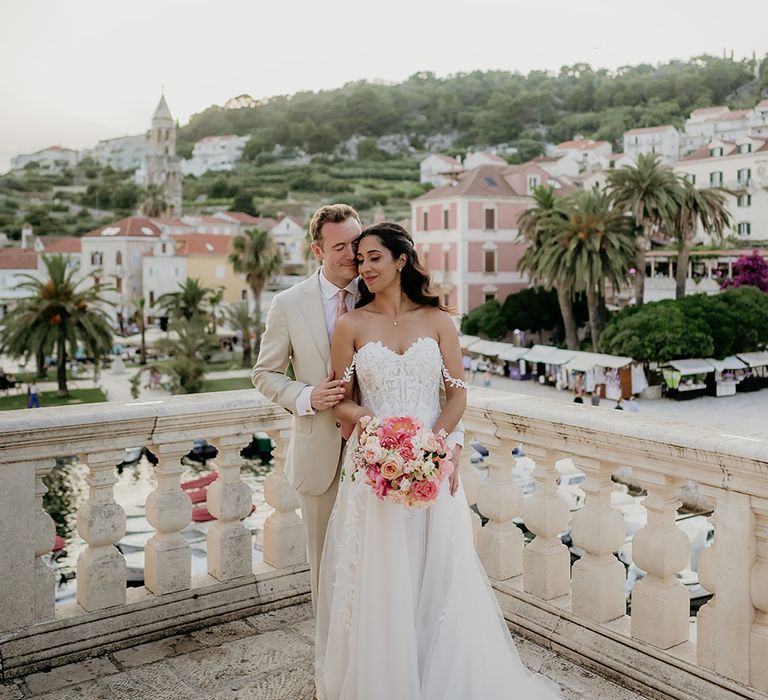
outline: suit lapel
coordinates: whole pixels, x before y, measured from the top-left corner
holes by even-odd
[[[325,316],[322,303],[322,293],[319,282],[318,272],[309,279],[303,290],[307,298],[305,303],[300,304],[300,311],[306,322],[308,330],[327,365],[330,361],[330,342],[325,322]]]

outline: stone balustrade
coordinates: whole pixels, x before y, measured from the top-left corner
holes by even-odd
[[[485,473],[470,465],[466,448],[461,467],[467,497],[485,523],[475,516],[477,548],[509,624],[524,635],[659,697],[699,698],[768,697],[768,664],[768,439],[653,418],[472,388],[465,423],[467,442],[475,438],[490,450]],[[5,413],[0,424],[0,554],[6,570],[0,582],[0,671],[5,678],[257,611],[308,599],[309,585],[298,502],[282,471],[291,423],[286,413],[250,390],[174,398],[146,404],[111,404]],[[78,602],[53,607],[53,575],[43,558],[54,540],[51,519],[42,509],[43,479],[58,457],[76,454],[87,467],[87,497],[77,513],[78,530],[87,546],[77,561]],[[126,514],[114,497],[115,467],[126,447],[147,446],[157,457],[157,485],[146,502],[147,518],[156,531],[145,550],[145,588],[125,589],[125,559],[113,545],[124,535]],[[193,438],[205,438],[219,449],[213,464],[220,477],[209,489],[208,506],[217,520],[207,535],[208,574],[190,576],[189,546],[180,534],[190,520],[191,504],[180,488],[180,456],[190,450]],[[699,556],[699,581],[714,595],[692,622],[687,592],[676,576],[689,562],[689,541],[675,521],[679,487],[692,480],[713,507],[714,543]],[[264,498],[272,510],[264,525],[263,562],[251,562],[251,537],[240,521],[250,508],[251,493],[240,477],[240,451],[256,432],[266,432],[276,441],[275,464],[264,484]],[[632,590],[632,616],[625,615],[625,569],[613,553],[624,543],[624,522],[611,502],[612,474],[621,467],[631,467],[634,479],[646,489],[647,522],[633,537],[633,560],[647,572]],[[568,458],[583,474],[584,507],[572,514],[558,492],[558,461]],[[521,443],[534,463],[535,492],[526,498],[515,478],[512,448]],[[583,556],[573,565],[560,536],[567,529]],[[521,523],[532,540],[526,544]]]

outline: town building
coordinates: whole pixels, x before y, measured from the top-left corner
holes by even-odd
[[[78,161],[78,152],[72,149],[66,148],[56,145],[28,154],[21,154],[14,156],[11,160],[11,170],[20,170],[33,163],[36,164],[40,171],[49,174],[56,174],[76,165]]]
[[[430,184],[435,187],[439,187],[448,184],[460,174],[463,170],[460,159],[441,154],[430,154],[420,162],[420,182],[423,184]]]
[[[173,218],[181,216],[182,188],[180,159],[176,154],[176,125],[172,117],[164,96],[162,95],[154,114],[148,140],[148,150],[145,160],[143,172],[137,174],[137,180],[146,186],[154,185],[159,188],[166,203],[166,213]]]
[[[108,166],[115,170],[134,172],[141,169],[149,152],[147,135],[139,134],[100,140],[93,149],[81,152],[82,157],[89,156],[103,166]]]
[[[464,163],[464,170],[470,170],[482,165],[499,165],[503,166],[507,165],[507,161],[502,157],[498,155],[495,151],[482,150],[480,151],[470,151],[466,156]]]
[[[195,143],[193,150],[192,158],[181,161],[181,168],[184,175],[189,175],[199,176],[208,171],[230,171],[234,169],[235,165],[240,159],[250,136],[223,135],[221,136],[208,136]]]
[[[28,290],[17,289],[17,285],[30,275],[42,280],[42,276],[39,267],[40,262],[37,252],[32,249],[14,248],[0,248],[0,319],[4,318],[11,310],[16,303],[30,295]]]
[[[744,242],[756,240],[768,240],[768,137],[743,136],[734,141],[715,139],[675,164],[674,171],[689,180],[698,187],[722,187],[730,191],[726,196],[726,205],[732,216],[732,226],[726,233],[726,237],[732,236]],[[696,240],[710,243],[700,227]]]
[[[635,161],[640,154],[655,154],[659,156],[662,162],[671,163],[678,160],[680,152],[680,134],[674,126],[670,125],[632,129],[624,133],[623,140],[624,155]]]
[[[282,216],[269,230],[280,252],[282,260],[282,267],[281,274],[286,276],[295,275],[303,276],[306,271],[307,263],[306,254],[308,242],[307,237],[307,231],[302,220],[292,216]]]

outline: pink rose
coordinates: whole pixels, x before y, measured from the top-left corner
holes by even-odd
[[[426,480],[424,481],[419,481],[412,485],[410,492],[416,501],[426,502],[431,501],[436,499],[438,492],[438,486],[432,481]]]
[[[378,466],[369,466],[366,470],[366,474],[369,480],[374,481],[379,478],[380,472]]]
[[[441,459],[439,465],[439,477],[441,480],[450,477],[454,471],[454,464],[448,459]]]
[[[380,439],[380,446],[385,449],[394,450],[398,447],[397,441],[394,437],[389,435],[386,435]]]
[[[414,419],[409,416],[393,416],[384,420],[383,425],[384,429],[391,434],[395,434],[403,432],[411,436],[415,434],[419,426],[419,425]]]
[[[416,459],[416,455],[411,445],[407,444],[408,445],[401,445],[399,449],[399,453],[402,458],[407,461],[412,461]]]
[[[375,479],[376,480],[374,484],[374,491],[376,495],[379,499],[384,500],[389,490],[387,480],[380,476]]]

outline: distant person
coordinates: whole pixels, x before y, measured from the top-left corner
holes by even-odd
[[[470,356],[464,355],[462,361],[464,372],[465,378],[466,383],[470,381],[470,371],[471,361]]]
[[[630,412],[637,413],[639,409],[639,405],[634,394],[630,396],[630,397],[626,403],[626,409]]]
[[[479,364],[477,358],[471,358],[470,363],[470,367],[471,383],[474,384],[476,379],[477,374],[479,370]]]
[[[483,387],[487,388],[491,388],[491,370],[489,366],[485,371],[483,375],[483,381],[482,379]]]
[[[28,385],[27,392],[27,408],[39,408],[40,406],[37,387],[36,383],[33,379]]]
[[[577,404],[584,404],[583,398],[582,397],[577,395],[574,399],[573,402]]]
[[[600,402],[600,395],[597,390],[591,393],[590,401],[592,406],[599,406]]]
[[[617,401],[615,406],[614,407],[615,410],[624,410],[624,408],[622,404],[622,400],[620,397]]]

